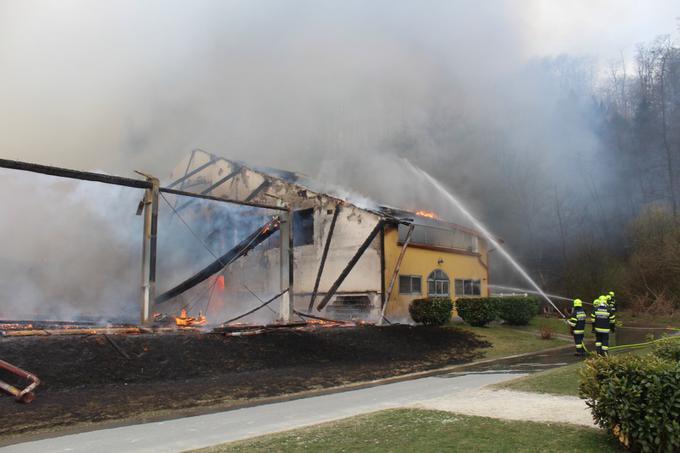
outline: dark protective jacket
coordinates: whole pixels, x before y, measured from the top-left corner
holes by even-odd
[[[568,324],[572,327],[574,334],[580,334],[584,333],[587,315],[582,307],[574,307],[572,310],[571,316],[568,320]]]
[[[615,297],[611,297],[609,301],[610,321],[611,325],[615,325],[616,315],[616,301]]]
[[[595,332],[604,333],[610,333],[610,320],[612,315],[609,308],[607,304],[603,304],[596,307],[591,315],[593,321],[593,325]]]

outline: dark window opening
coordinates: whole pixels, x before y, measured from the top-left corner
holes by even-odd
[[[345,296],[337,296],[333,302],[328,306],[327,311],[328,316],[333,319],[343,320],[364,319],[368,317],[371,307],[371,303],[369,297],[365,295],[349,295]]]
[[[471,296],[481,296],[481,280],[465,279],[455,279],[455,292],[456,296],[460,297]]]
[[[428,277],[428,296],[433,297],[450,297],[450,290],[449,286],[450,282],[448,277],[444,271],[437,269],[431,273]]]
[[[420,295],[422,292],[422,280],[421,276],[401,275],[399,277],[399,294],[415,294]]]
[[[301,210],[293,212],[293,238],[294,246],[300,246],[314,244],[314,211],[313,207],[308,209]]]

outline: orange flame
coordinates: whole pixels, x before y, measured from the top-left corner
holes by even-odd
[[[439,218],[437,214],[436,213],[432,211],[423,210],[419,210],[414,213],[418,216],[423,217],[434,219],[438,219]]]
[[[198,317],[194,317],[188,316],[186,309],[182,309],[179,317],[175,317],[175,321],[176,325],[180,327],[203,326],[207,325],[207,319],[200,311]]]

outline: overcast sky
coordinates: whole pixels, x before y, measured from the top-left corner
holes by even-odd
[[[285,164],[289,152],[306,147],[357,146],[371,147],[377,140],[355,132],[362,127],[382,133],[381,138],[418,118],[393,115],[401,109],[416,113],[435,86],[455,79],[461,93],[473,93],[468,86],[493,75],[511,72],[532,57],[565,54],[594,57],[601,65],[623,57],[630,62],[637,43],[649,41],[661,34],[677,35],[680,4],[675,0],[634,1],[630,0],[366,1],[256,1],[145,0],[87,1],[56,0],[52,1],[0,0],[0,157],[129,174],[134,167],[166,175],[183,154],[198,146],[219,154],[276,165]],[[351,128],[353,140],[346,138]]]

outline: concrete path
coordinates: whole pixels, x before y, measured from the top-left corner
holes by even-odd
[[[476,391],[466,392],[457,392],[449,395],[418,403],[413,407],[449,411],[463,414],[524,421],[568,423],[596,428],[590,410],[581,398],[569,396],[563,396],[502,390],[481,389]]]
[[[477,374],[460,374],[429,377],[368,388],[248,408],[166,421],[101,430],[12,445],[0,449],[1,453],[99,452],[179,452],[320,423],[385,409],[412,405],[419,402],[479,391],[484,386],[515,378],[521,374],[493,373],[482,372]]]

